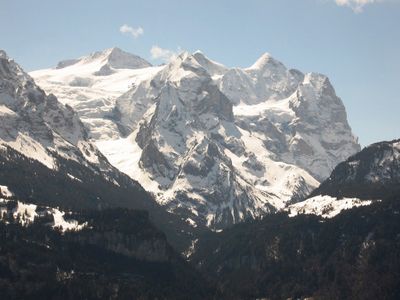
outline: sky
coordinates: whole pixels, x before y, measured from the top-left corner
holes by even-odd
[[[305,72],[319,72],[328,76],[347,109],[349,123],[362,146],[375,142],[400,138],[400,41],[400,0],[200,0],[194,1],[164,0],[129,1],[117,0],[42,0],[38,1],[24,0],[0,0],[0,47],[28,71],[52,67],[60,60],[79,57],[97,51],[116,46],[147,59],[154,64],[165,62],[182,50],[193,52],[199,49],[210,58],[230,67],[246,67],[252,65],[266,51],[290,68],[295,68]]]

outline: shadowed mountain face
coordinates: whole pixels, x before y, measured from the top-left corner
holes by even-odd
[[[382,142],[373,144],[365,148],[360,152],[341,163],[335,168],[330,177],[321,184],[311,195],[324,194],[339,197],[357,197],[363,199],[380,199],[400,194],[400,140],[394,140],[389,142]]]
[[[0,145],[7,146],[12,148],[27,156],[37,160],[51,169],[57,169],[57,158],[52,153],[67,159],[73,160],[94,170],[98,168],[105,173],[112,172],[113,168],[93,143],[89,141],[87,132],[78,116],[71,108],[60,103],[53,94],[48,95],[36,85],[33,79],[23,71],[21,67],[8,57],[4,52],[0,52],[0,112],[1,116],[0,139]]]

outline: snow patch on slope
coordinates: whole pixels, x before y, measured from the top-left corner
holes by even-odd
[[[34,204],[25,203],[20,201],[8,200],[0,197],[0,220],[4,219],[5,215],[11,214],[14,219],[18,221],[22,226],[28,226],[34,223],[36,219],[47,216],[51,215],[53,218],[53,222],[49,225],[56,229],[58,229],[62,232],[71,231],[79,231],[87,226],[87,222],[80,224],[75,220],[64,220],[65,212],[60,210],[56,208],[44,207],[39,207]],[[9,206],[9,201],[16,202],[15,207],[9,212],[7,205]]]
[[[301,202],[288,206],[285,210],[289,212],[289,216],[292,217],[296,216],[300,214],[313,214],[321,216],[324,218],[331,218],[339,214],[344,210],[351,209],[355,207],[366,206],[371,204],[374,202],[371,200],[363,200],[356,198],[348,198],[338,199],[335,197],[324,195],[319,195]]]
[[[12,197],[14,196],[12,192],[10,191],[8,187],[4,185],[0,185],[0,197],[4,197],[7,198]]]
[[[75,220],[65,220],[64,218],[65,212],[52,208],[49,213],[53,215],[54,223],[51,227],[59,229],[63,232],[70,231],[79,231],[86,227],[87,226],[87,222],[80,224]]]

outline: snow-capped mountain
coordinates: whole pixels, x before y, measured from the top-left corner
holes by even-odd
[[[296,89],[299,83],[304,75],[297,71],[289,70],[280,62],[274,59],[269,53],[265,53],[249,68],[242,69],[234,68],[225,73],[219,80],[219,84],[222,92],[226,94],[235,105],[242,103],[252,105],[264,102],[268,99],[284,99],[291,95]]]
[[[152,67],[150,63],[135,55],[125,52],[118,48],[111,48],[100,52],[95,52],[87,56],[60,62],[56,68],[35,71],[30,74],[40,86],[44,88],[47,93],[52,93],[56,95],[59,101],[72,107],[78,114],[89,130],[90,136],[97,140],[110,139],[114,139],[119,137],[119,132],[116,123],[112,121],[116,98],[120,96],[143,79],[151,76],[161,68],[159,67]]]
[[[96,107],[100,110],[107,109],[107,116],[98,114],[99,119],[106,118],[93,126],[84,115],[89,116],[90,110],[80,114],[87,123],[99,148],[112,164],[139,182],[170,210],[185,215],[191,224],[205,224],[214,228],[221,228],[249,217],[254,218],[275,210],[283,209],[287,203],[301,200],[319,185],[319,181],[327,177],[335,165],[360,149],[347,122],[345,108],[326,77],[316,73],[304,74],[296,70],[290,70],[268,54],[263,55],[253,66],[243,69],[229,68],[209,59],[199,50],[192,54],[185,52],[165,66],[138,69],[128,80],[133,83],[127,92],[109,102],[114,104]],[[61,77],[68,68],[33,72],[46,88],[56,93],[60,86],[66,87],[66,81],[55,84],[49,78]],[[77,111],[81,111],[79,95],[68,85],[69,98],[61,97],[62,101],[71,104]],[[107,81],[109,91],[118,79]],[[75,70],[75,76],[85,77]],[[103,135],[103,130],[113,134]]]

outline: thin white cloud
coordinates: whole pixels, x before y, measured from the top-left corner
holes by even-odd
[[[138,28],[134,28],[126,24],[122,25],[119,30],[121,31],[120,32],[124,34],[128,34],[135,38],[135,39],[144,34],[144,32],[143,28],[139,26]]]
[[[345,6],[349,7],[356,13],[360,13],[362,12],[365,5],[377,3],[384,1],[382,0],[335,0],[336,4],[340,6]]]
[[[176,51],[159,47],[158,45],[153,45],[150,51],[152,59],[159,59],[165,62],[168,62],[176,58],[182,51],[182,50],[179,46],[178,49]]]

